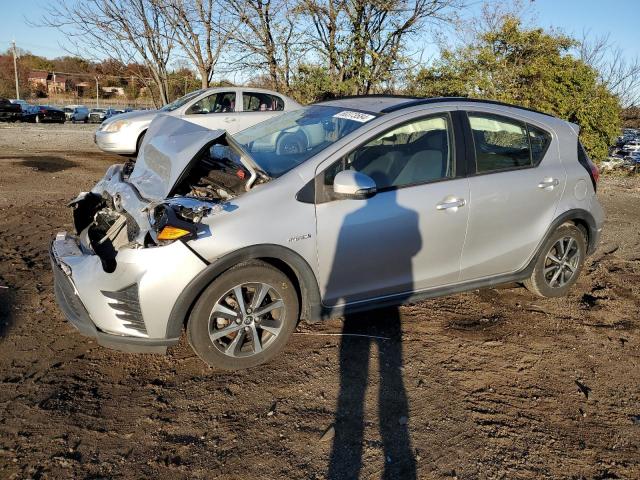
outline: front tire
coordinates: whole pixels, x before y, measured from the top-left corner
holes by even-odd
[[[299,304],[297,292],[288,277],[279,270],[263,262],[252,262],[235,267],[222,274],[208,286],[197,301],[190,316],[187,327],[187,339],[198,356],[210,366],[225,370],[234,370],[252,367],[267,362],[283,350],[289,338],[296,327],[299,316]]]
[[[534,269],[530,278],[524,281],[525,287],[534,294],[543,297],[556,297],[565,296],[577,280],[583,267],[586,256],[587,246],[585,235],[578,227],[572,224],[563,224],[547,239],[536,262]]]

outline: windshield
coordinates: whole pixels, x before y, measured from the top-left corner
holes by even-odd
[[[249,153],[254,161],[271,177],[278,177],[325,149],[329,146],[376,117],[372,114],[329,106],[312,105],[282,115],[244,130],[233,137]]]
[[[74,111],[74,109],[70,108],[66,107],[68,108],[64,108],[64,111],[68,113],[70,113]]]
[[[165,105],[164,107],[160,108],[160,111],[172,111],[182,106],[189,101],[199,95],[203,92],[203,89],[191,92],[169,104]]]

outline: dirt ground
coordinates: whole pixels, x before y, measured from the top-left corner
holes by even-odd
[[[91,142],[93,127],[80,125],[0,125],[0,479],[321,479],[325,478],[516,479],[639,479],[640,467],[640,179],[610,176],[601,179],[599,197],[607,211],[607,222],[600,248],[588,261],[580,281],[566,299],[539,299],[516,285],[461,294],[404,307],[398,313],[388,309],[313,326],[301,325],[283,355],[263,367],[226,374],[208,369],[183,342],[166,356],[125,354],[101,348],[68,325],[54,303],[47,250],[49,238],[61,229],[71,230],[71,212],[64,205],[79,191],[88,189],[118,157],[100,153]],[[342,331],[385,338],[337,335]]]

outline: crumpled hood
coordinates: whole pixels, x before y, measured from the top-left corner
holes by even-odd
[[[207,144],[219,138],[225,134],[225,130],[211,130],[196,124],[168,115],[160,114],[153,120],[148,129],[129,180],[146,199],[160,201],[165,199],[197,153]]]

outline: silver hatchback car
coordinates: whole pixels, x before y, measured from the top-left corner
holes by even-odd
[[[409,302],[514,281],[523,282],[533,293],[548,297],[565,295],[579,275],[587,255],[594,251],[601,232],[604,214],[596,197],[598,171],[579,143],[577,126],[542,113],[495,102],[450,98],[422,99],[373,95],[335,100],[303,107],[230,136],[171,116],[160,116],[152,122],[135,164],[113,165],[93,189],[71,201],[76,233],[60,232],[50,245],[57,300],[66,317],[83,333],[96,338],[99,344],[129,351],[163,352],[178,341],[184,327],[193,350],[208,364],[225,369],[245,368],[265,362],[282,350],[299,320],[315,321],[327,316]]]

